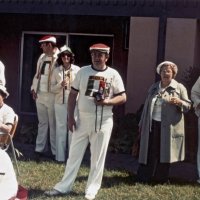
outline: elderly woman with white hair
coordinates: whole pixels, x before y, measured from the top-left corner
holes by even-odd
[[[141,117],[139,124],[139,128],[141,135],[140,143],[139,160],[139,167],[137,173],[137,182],[148,183],[151,181],[155,181],[161,183],[169,182],[168,181],[170,163],[179,161],[183,161],[185,156],[185,143],[184,120],[184,113],[188,111],[191,107],[191,101],[189,100],[186,88],[180,83],[179,83],[174,79],[176,76],[178,70],[177,65],[172,62],[168,61],[164,61],[157,66],[157,72],[160,76],[161,80],[153,84],[148,91],[148,94],[146,99]]]

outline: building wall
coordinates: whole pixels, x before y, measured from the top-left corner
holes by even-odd
[[[155,80],[156,75],[155,70],[157,62],[158,45],[159,23],[159,17],[131,17],[130,20],[129,49],[125,49],[124,36],[124,26],[129,18],[125,17],[93,16],[75,16],[41,15],[4,14],[0,14],[0,26],[5,28],[0,31],[0,58],[6,66],[6,75],[8,91],[10,92],[10,96],[7,101],[18,113],[19,95],[20,68],[21,38],[22,31],[58,32],[96,33],[101,34],[114,34],[114,40],[113,63],[114,67],[119,71],[122,76],[125,83],[128,99],[127,104],[118,108],[119,114],[123,114],[125,106],[125,112],[135,113],[144,102],[147,91],[149,87]],[[174,18],[168,18],[166,26],[165,51],[165,56],[162,60],[170,60],[175,62],[179,67],[179,72],[177,78],[180,82],[183,76],[184,70],[191,66],[200,64],[198,56],[199,48],[199,26],[196,19]]]
[[[198,18],[196,21],[197,24],[196,33],[195,49],[194,63],[194,67],[196,67],[200,68],[200,55],[199,57],[200,53],[200,21]]]
[[[195,19],[173,18],[168,18],[167,21],[166,41],[165,50],[165,60],[169,60],[175,62],[178,66],[178,71],[179,69],[176,79],[181,82],[182,82],[186,71],[189,67],[194,65],[195,52],[196,38],[197,20]]]
[[[19,101],[19,86],[20,70],[19,66],[20,62],[20,34],[16,32],[8,32],[4,30],[0,30],[0,60],[4,63],[5,67],[6,86],[8,91],[10,95],[9,95],[8,99],[5,100],[6,103],[13,107],[17,113],[17,109]]]
[[[120,73],[122,76],[125,83],[126,81],[126,75],[128,55],[128,51],[125,47],[124,40],[124,26],[127,21],[130,17],[121,17],[99,16],[76,16],[54,15],[39,15],[17,14],[0,14],[0,26],[3,27],[0,32],[0,58],[4,63],[6,67],[6,71],[7,87],[11,97],[7,99],[6,102],[13,107],[18,114],[20,114],[19,105],[19,99],[20,101],[19,92],[20,88],[19,87],[21,70],[20,66],[21,52],[21,37],[23,31],[32,31],[58,33],[58,32],[65,33],[107,34],[111,34],[114,35],[114,48],[112,53],[113,65]],[[115,111],[119,115],[124,113],[124,105],[119,107],[119,109]],[[29,94],[21,94],[24,95],[31,95]],[[82,52],[84,53],[90,53],[89,52]]]
[[[126,84],[126,88],[128,96],[128,100],[126,104],[126,113],[135,113],[144,102],[147,91],[150,86],[155,80],[155,68],[157,60],[158,33],[159,27],[159,18],[137,17],[131,17],[130,26],[129,50],[128,59],[127,80]]]
[[[126,87],[128,95],[128,100],[126,104],[126,113],[130,112],[134,113],[138,110],[145,99],[147,91],[150,86],[155,80],[156,72],[155,72],[157,60],[158,46],[159,18],[139,17],[132,17],[130,24],[130,31],[129,50],[128,61],[127,78]],[[168,18],[166,26],[165,45],[165,51],[163,60],[169,60],[176,63],[179,69],[176,79],[184,84],[184,79],[186,71],[191,66],[195,65],[200,66],[199,59],[198,60],[199,45],[195,44],[199,41],[199,35],[197,29],[197,19],[172,18]]]

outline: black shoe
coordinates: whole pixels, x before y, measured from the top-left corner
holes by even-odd
[[[38,161],[37,162],[41,161],[42,156],[43,158],[43,153],[41,152],[36,152],[35,150],[34,155],[34,160]]]
[[[50,160],[55,160],[55,155],[51,154],[47,154],[47,153],[44,155],[45,159]]]
[[[60,164],[65,164],[67,162],[65,161],[61,161],[55,160],[55,163]]]
[[[153,179],[153,182],[157,184],[170,184],[170,180],[168,179]]]
[[[65,194],[58,191],[59,190],[51,189],[53,190],[45,191],[44,193],[45,195],[50,197],[57,196],[61,196],[65,195]]]

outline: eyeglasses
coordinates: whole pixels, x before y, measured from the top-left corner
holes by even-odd
[[[47,42],[43,42],[42,41],[41,46],[47,46],[49,44]]]

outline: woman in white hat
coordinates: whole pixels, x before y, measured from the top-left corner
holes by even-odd
[[[141,135],[140,143],[139,160],[140,165],[139,166],[137,174],[137,181],[140,182],[147,183],[153,180],[162,183],[168,182],[169,168],[171,163],[179,161],[183,161],[185,156],[185,144],[184,121],[184,116],[183,114],[189,110],[191,106],[191,102],[188,98],[187,90],[183,85],[175,80],[176,75],[178,71],[177,65],[172,62],[168,61],[164,61],[157,66],[157,72],[160,76],[161,80],[153,84],[150,88],[146,99],[141,117],[139,124],[139,128]]]
[[[71,88],[71,84],[80,68],[72,63],[74,63],[74,55],[70,48],[65,45],[64,46],[60,48],[60,52],[58,55],[58,59],[57,61],[59,65],[53,72],[51,82],[51,91],[55,93],[55,105],[56,127],[56,155],[55,159],[60,162],[62,162],[66,161],[66,151],[67,147],[66,143],[68,139],[68,150],[70,144],[71,138],[71,134],[67,129],[67,106],[68,96]]]

